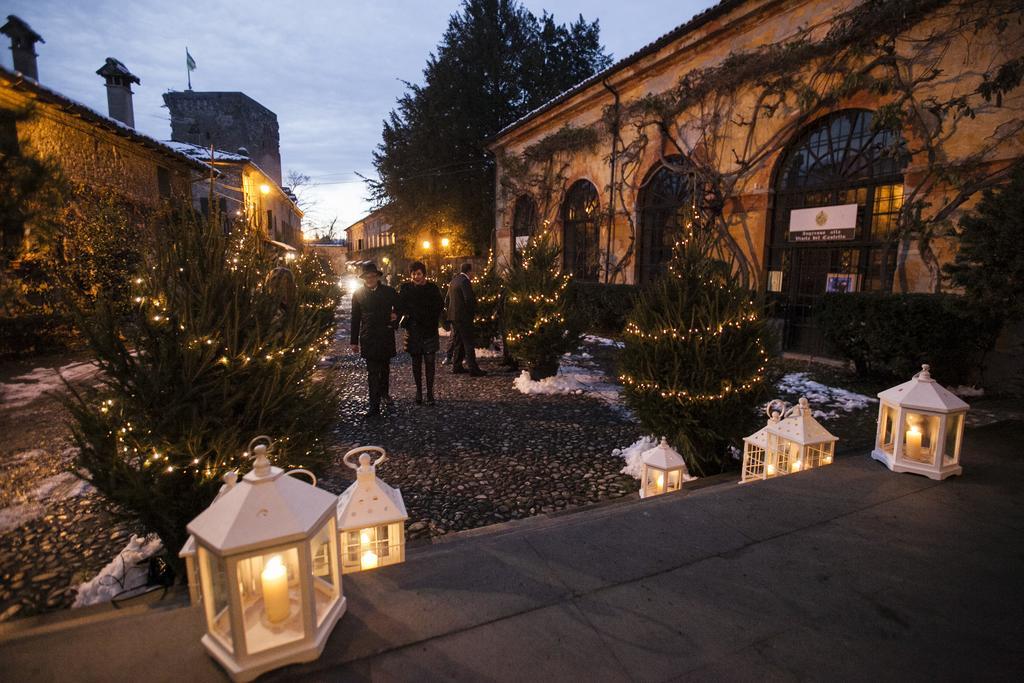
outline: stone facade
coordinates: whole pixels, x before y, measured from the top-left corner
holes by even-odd
[[[374,261],[379,269],[390,275],[401,271],[401,250],[396,244],[396,234],[385,207],[368,214],[345,229],[347,248],[347,260],[350,264],[365,261]]]
[[[634,283],[642,279],[644,192],[667,156],[685,164],[687,154],[713,155],[728,173],[751,147],[781,135],[785,143],[755,163],[724,199],[724,217],[730,236],[751,265],[750,282],[763,293],[790,291],[800,277],[799,257],[819,256],[845,245],[839,243],[810,245],[788,243],[790,212],[783,202],[782,165],[818,122],[850,118],[834,125],[846,127],[858,111],[872,115],[893,101],[893,95],[851,90],[848,95],[820,110],[809,113],[781,105],[757,130],[758,140],[745,140],[735,125],[710,151],[686,124],[700,114],[693,108],[682,111],[668,125],[682,131],[683,152],[660,141],[656,127],[621,126],[614,144],[612,114],[676,86],[683,76],[720,65],[731,55],[790,40],[802,32],[814,38],[823,37],[838,14],[859,6],[859,0],[725,0],[662,38],[573,89],[499,133],[490,146],[498,162],[495,237],[498,258],[507,262],[515,245],[515,207],[520,199],[535,210],[537,228],[548,227],[565,245],[566,198],[577,180],[593,186],[586,211],[597,216],[597,265],[593,280]],[[978,108],[974,117],[963,117],[944,135],[940,160],[917,154],[892,178],[869,188],[868,199],[840,191],[824,204],[859,203],[857,221],[880,223],[880,201],[898,213],[901,197],[910,196],[936,163],[952,164],[976,158],[982,168],[1002,169],[1024,155],[1019,125],[1024,99],[1017,89],[996,107],[994,102]],[[850,242],[852,265],[821,264],[822,276],[807,284],[809,301],[837,282],[831,267],[852,275],[853,288],[901,291],[936,291],[939,287],[936,265],[948,260],[956,246],[940,237],[928,243],[933,262],[925,262],[916,239],[903,240],[892,256],[894,263],[881,278],[872,274],[875,242]],[[1020,45],[1022,30],[1018,25],[1001,34],[952,43],[934,56],[943,77],[920,84],[920,99],[944,99],[977,86],[984,71]],[[520,179],[544,174],[544,163],[523,154],[536,149],[568,127],[595,132],[594,143],[557,156],[552,165],[560,169],[558,185],[545,196]],[[895,43],[898,50],[914,50],[913,40],[944,26],[946,14],[936,10]],[[623,169],[612,169],[625,150],[638,150],[633,183],[625,187],[619,182]],[[739,121],[755,110],[754,94],[740,91],[730,114]],[[937,184],[922,199],[934,206],[948,200],[951,188]],[[987,148],[995,132],[1015,131],[994,147]],[[914,130],[904,130],[901,135],[914,142]],[[820,206],[803,197],[799,206]],[[946,225],[956,220],[956,210],[947,217]],[[863,218],[869,208],[879,215]]]
[[[221,150],[237,153],[241,147],[248,151],[244,153],[277,184],[282,184],[279,130],[276,114],[241,92],[199,92],[189,90],[164,93],[163,98],[171,116],[172,140],[190,143],[208,148],[212,145]]]
[[[105,188],[139,205],[156,207],[161,200],[190,194],[192,181],[208,173],[208,167],[163,144],[17,74],[0,68],[0,111],[15,112],[30,109],[31,115],[15,124],[19,149],[57,162],[63,175],[73,183],[94,188]]]
[[[294,197],[246,156],[214,148],[212,158],[210,149],[188,143],[168,141],[169,146],[216,169],[212,190],[209,178],[195,183],[192,189],[193,203],[205,215],[216,201],[226,226],[233,222],[240,221],[257,228],[270,239],[301,248],[303,241],[301,223],[304,214],[297,205]]]

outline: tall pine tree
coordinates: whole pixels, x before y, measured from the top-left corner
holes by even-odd
[[[373,157],[378,177],[369,183],[376,202],[389,205],[396,222],[403,226],[410,257],[424,233],[454,233],[481,254],[487,250],[493,225],[495,169],[485,143],[491,136],[552,97],[609,65],[611,60],[600,44],[598,21],[588,22],[581,17],[569,25],[559,24],[547,12],[539,19],[514,0],[464,0],[461,11],[453,15],[435,54],[428,59],[422,86],[411,84],[383,125],[382,141]]]
[[[751,293],[734,275],[734,270],[727,258],[723,258],[712,230],[696,214],[678,238],[666,273],[641,292],[626,324],[626,344],[619,362],[626,400],[648,432],[668,439],[686,459],[689,470],[702,476],[720,471],[728,466],[727,446],[737,444],[756,418],[755,406],[765,398],[767,365],[766,328]]]

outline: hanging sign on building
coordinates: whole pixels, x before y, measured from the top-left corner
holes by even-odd
[[[796,209],[791,211],[789,230],[789,240],[795,242],[807,242],[853,240],[856,236],[857,214],[858,204],[841,205]]]

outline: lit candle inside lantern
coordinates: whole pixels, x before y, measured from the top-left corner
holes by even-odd
[[[377,554],[370,550],[364,551],[361,556],[361,569],[365,570],[375,568],[378,566],[378,558]]]
[[[912,425],[906,434],[907,456],[914,459],[919,459],[922,443],[922,433],[920,429],[917,425]]]
[[[363,548],[368,548],[371,542],[371,538],[368,530],[360,530],[360,541]]]
[[[771,464],[767,464],[767,474],[770,476],[774,476],[776,473],[776,469],[775,465]]]
[[[279,555],[274,555],[266,564],[261,574],[261,584],[265,611],[269,621],[276,623],[285,620],[290,614],[290,601],[288,593],[288,583],[287,570]]]
[[[657,492],[661,494],[664,490],[664,473],[659,473],[657,477],[656,484]]]
[[[791,467],[791,472],[795,472],[800,471],[800,470],[802,466],[802,461],[798,459],[793,462],[793,463]]]

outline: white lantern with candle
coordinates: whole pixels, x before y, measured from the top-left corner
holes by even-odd
[[[306,470],[285,471],[269,464],[267,437],[257,437],[249,447],[255,458],[254,469],[239,481],[233,472],[225,477],[225,483],[214,502],[187,526],[191,536],[182,553],[198,577],[207,626],[202,642],[212,656],[223,665],[234,681],[250,681],[260,674],[286,664],[309,661],[318,658],[333,627],[347,608],[342,592],[334,511],[338,497],[315,486],[315,478]],[[313,480],[312,485],[288,475],[305,474]]]
[[[383,448],[369,446],[352,449],[344,455],[343,462],[356,471],[356,481],[339,496],[337,504],[337,524],[340,534],[341,564],[343,573],[351,573],[404,562],[405,536],[404,525],[408,515],[400,490],[390,486],[377,477],[376,468],[388,458]],[[374,461],[370,453],[380,456]],[[353,461],[356,455],[359,459],[357,466]]]
[[[685,463],[681,455],[668,444],[663,436],[659,445],[644,452],[641,456],[641,479],[640,498],[646,498],[680,490],[683,482],[690,479]]]
[[[791,407],[779,400],[771,401],[765,408],[769,418],[765,427],[744,439],[744,456],[740,484],[789,474],[830,464],[834,461],[834,450],[837,439],[814,418],[807,399],[802,397],[796,405]]]
[[[893,471],[916,473],[938,480],[961,473],[960,452],[965,420],[969,405],[932,379],[929,365],[923,365],[922,370],[907,382],[879,393],[880,405],[875,447],[871,454],[873,458],[882,462]]]

